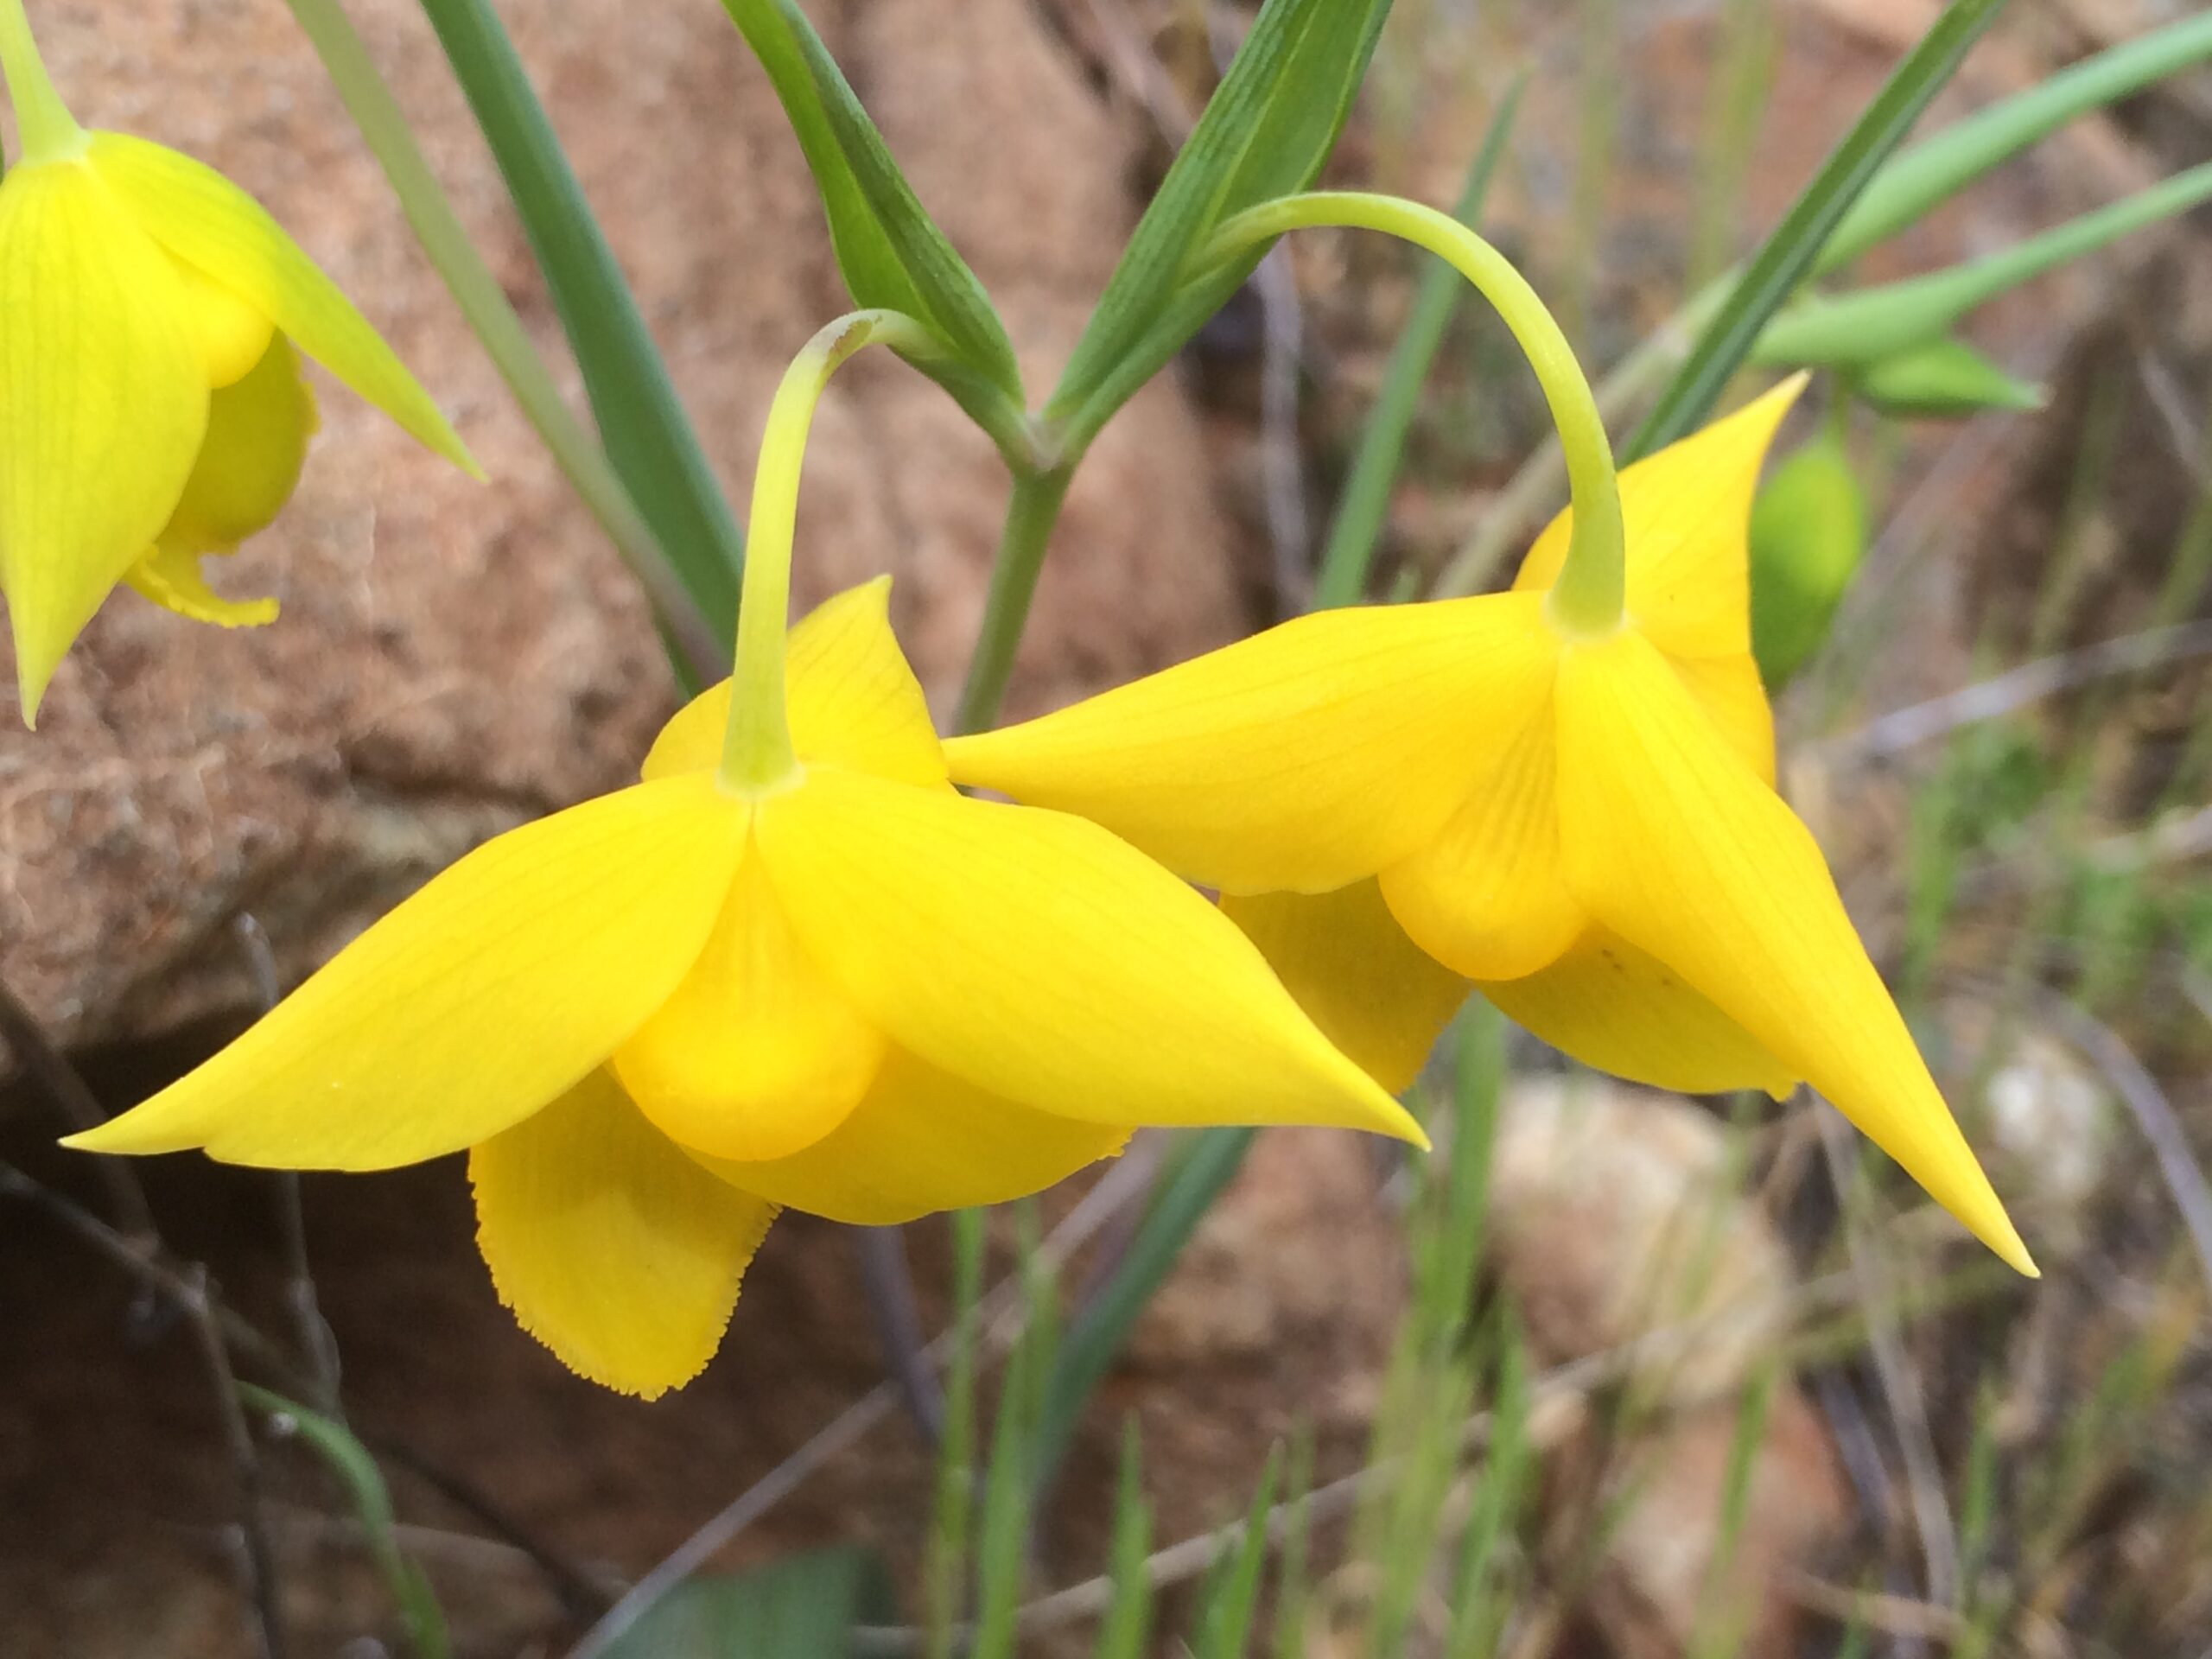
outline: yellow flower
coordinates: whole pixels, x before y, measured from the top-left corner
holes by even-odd
[[[228,552],[272,519],[295,487],[315,415],[294,349],[314,359],[429,448],[474,471],[473,461],[429,398],[366,321],[264,210],[219,174],[177,153],[135,137],[80,130],[60,104],[40,65],[17,0],[0,0],[0,50],[23,137],[23,156],[0,183],[0,590],[9,606],[22,717],[30,724],[58,662],[119,580],[184,616],[230,626],[270,621],[275,602],[222,601],[201,580],[200,557]]]
[[[1757,1086],[1782,1097],[1802,1079],[1831,1100],[1994,1251],[2025,1272],[2033,1268],[1851,925],[1815,840],[1774,791],[1772,721],[1749,647],[1746,524],[1760,461],[1798,385],[1794,382],[1620,475],[1626,613],[1616,626],[1583,632],[1550,602],[1573,534],[1566,514],[1535,543],[1511,592],[1459,601],[1318,613],[1039,720],[945,746],[954,779],[1091,817],[1191,879],[1213,887],[1326,1032],[1393,1087],[1407,1083],[1469,982],[1544,1039],[1595,1066],[1665,1088],[1702,1093]]]
[[[1404,1110],[1315,1030],[1249,942],[1189,887],[1097,826],[1051,811],[968,799],[951,788],[920,690],[889,632],[882,579],[831,601],[791,632],[784,683],[798,771],[755,792],[716,775],[731,696],[728,683],[696,700],[661,733],[636,785],[499,836],[465,858],[365,933],[236,1043],[136,1109],[67,1143],[92,1151],[150,1154],[197,1147],[230,1163],[361,1170],[395,1166],[468,1147],[485,1257],[519,1321],[575,1370],[612,1387],[651,1396],[696,1374],[719,1344],[745,1265],[779,1205],[871,1225],[1029,1194],[1120,1148],[1133,1125],[1327,1123],[1421,1140]]]

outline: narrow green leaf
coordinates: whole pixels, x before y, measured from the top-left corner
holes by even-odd
[[[1884,168],[1834,233],[1815,265],[1815,275],[1834,270],[1919,219],[1926,213],[2013,155],[2082,114],[2103,107],[2193,64],[2212,60],[2212,11],[2205,11],[2094,54],[1905,149]]]
[[[1271,1450],[1248,1510],[1243,1533],[1235,1552],[1220,1563],[1221,1572],[1205,1601],[1194,1650],[1196,1659],[1242,1659],[1256,1611],[1262,1573],[1266,1556],[1268,1522],[1281,1469],[1282,1452],[1279,1445]]]
[[[661,1599],[607,1649],[607,1659],[714,1659],[741,1655],[746,1659],[839,1659],[853,1650],[851,1634],[855,1626],[895,1624],[896,1608],[888,1567],[873,1550],[844,1547],[795,1555],[750,1572],[693,1577]]]
[[[744,543],[619,265],[490,0],[423,0],[423,6],[493,154],[563,325],[609,459],[718,637],[733,639]]]
[[[1770,365],[1853,366],[1872,363],[1938,340],[1972,309],[2009,289],[2125,236],[2212,199],[2212,162],[2207,162],[1980,259],[1836,297],[1808,299],[1774,319],[1759,338],[1754,360]]]
[[[372,1453],[343,1423],[271,1391],[242,1382],[236,1385],[241,1399],[296,1435],[321,1458],[346,1491],[371,1554],[397,1607],[416,1659],[447,1659],[451,1650],[443,1613],[421,1567],[400,1548],[388,1488]]]
[[[1029,1456],[1031,1424],[1025,1407],[1032,1396],[1039,1354],[1026,1341],[1016,1344],[1004,1371],[988,1468],[985,1471],[977,1548],[977,1608],[974,1634],[966,1652],[969,1659],[1014,1659],[1018,1636],[1017,1616],[1023,1592],[1026,1552],[1033,1489]]]
[[[1149,1636],[1153,1593],[1147,1567],[1152,1521],[1142,1488],[1141,1440],[1137,1422],[1133,1416],[1125,1422],[1109,1565],[1113,1592],[1094,1650],[1095,1659],[1142,1659]]]
[[[1283,1489],[1287,1505],[1277,1564],[1276,1587],[1271,1614],[1272,1634],[1269,1646],[1273,1659],[1306,1659],[1308,1650],[1307,1630],[1316,1595],[1311,1568],[1313,1525],[1313,1497],[1316,1439],[1311,1422],[1301,1418],[1294,1430],[1288,1454]]]
[[[1257,253],[1204,279],[1211,306],[1176,308],[1176,326],[1162,328],[1184,282],[1187,261],[1224,219],[1260,202],[1305,188],[1316,178],[1346,118],[1389,9],[1389,0],[1268,0],[1133,235],[1045,411],[1049,420],[1067,425],[1079,445],[1119,405],[1097,397],[1110,381],[1132,390],[1158,369],[1257,264]]]
[[[1941,339],[1871,364],[1851,388],[1861,400],[1885,414],[1899,418],[1959,418],[1989,410],[2024,410],[2041,408],[2046,400],[2044,387],[2011,374],[1967,344],[1953,339]]]
[[[1994,20],[2005,0],[1953,0],[1904,60],[1766,241],[1624,451],[1629,462],[1685,435],[1705,420],[1776,313],[1805,280],[1838,226],[1978,38]]]
[[[1026,459],[1030,446],[1023,391],[1011,344],[980,282],[929,217],[833,58],[794,0],[722,0],[771,79],[817,183],[841,273],[856,305],[899,310],[925,323],[941,341],[951,362],[914,363],[944,386],[1012,459]]]
[[[1189,1136],[1186,1153],[1167,1178],[1109,1279],[1070,1323],[1045,1388],[1035,1436],[1032,1470],[1039,1484],[1049,1479],[1072,1435],[1084,1405],[1122,1350],[1135,1323],[1173,1267],[1193,1232],[1242,1164],[1256,1131],[1242,1128],[1207,1129]]]
[[[1381,392],[1364,424],[1320,563],[1313,602],[1316,609],[1356,603],[1364,590],[1421,391],[1453,313],[1470,289],[1464,278],[1440,260],[1430,259],[1424,272],[1411,313],[1392,351]],[[1474,229],[1526,87],[1526,73],[1516,77],[1494,112],[1452,210],[1461,222]]]

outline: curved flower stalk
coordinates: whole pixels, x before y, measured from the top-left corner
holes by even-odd
[[[177,153],[136,137],[81,129],[60,100],[38,56],[19,0],[0,0],[0,60],[16,111],[22,155],[0,183],[0,593],[8,601],[22,717],[31,725],[56,664],[118,581],[183,616],[229,627],[269,622],[276,602],[220,599],[200,575],[202,556],[229,552],[273,519],[296,486],[316,415],[296,354],[312,357],[428,447],[474,473],[474,463],[431,400],[358,311],[257,204],[219,174]]]
[[[138,1108],[67,1144],[99,1152],[156,1153],[197,1147],[225,1162],[357,1170],[391,1167],[468,1148],[484,1252],[502,1300],[573,1369],[610,1387],[652,1396],[696,1375],[719,1345],[745,1266],[779,1205],[874,1225],[1031,1193],[1120,1148],[1134,1125],[1302,1122],[1423,1139],[1404,1109],[1316,1030],[1250,942],[1190,887],[1099,827],[1052,811],[969,799],[952,789],[919,687],[889,631],[887,578],[839,595],[786,634],[783,622],[799,457],[812,404],[835,365],[872,338],[925,350],[903,319],[877,312],[832,325],[794,365],[772,407],[756,484],[736,671],[667,725],[633,786],[494,838],[371,928],[233,1045]]]
[[[1194,880],[1213,887],[1326,1031],[1389,1086],[1406,1084],[1471,982],[1532,1032],[1592,1065],[1659,1086],[1700,1093],[1758,1086],[1780,1097],[1808,1081],[1993,1250],[2024,1273],[2033,1265],[1966,1143],[1850,922],[1815,840],[1775,791],[1771,717],[1750,649],[1746,532],[1753,489],[1769,441],[1802,383],[1795,381],[1616,477],[1600,423],[1555,325],[1504,262],[1449,217],[1384,199],[1317,194],[1255,209],[1225,235],[1257,237],[1315,222],[1363,225],[1406,234],[1460,265],[1528,346],[1567,445],[1575,504],[1538,538],[1509,594],[1313,614],[1034,721],[947,743],[954,779],[1090,817]]]

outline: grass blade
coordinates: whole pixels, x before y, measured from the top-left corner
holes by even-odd
[[[1454,312],[1469,290],[1464,279],[1441,261],[1431,259],[1422,277],[1411,314],[1393,350],[1381,391],[1363,429],[1319,567],[1313,605],[1319,610],[1357,602],[1364,590],[1423,383]],[[1514,79],[1491,118],[1452,211],[1459,220],[1474,229],[1528,82],[1525,73]]]
[[[372,1557],[395,1601],[417,1659],[447,1659],[451,1650],[442,1611],[421,1567],[400,1549],[390,1493],[372,1455],[343,1423],[266,1389],[242,1382],[237,1385],[240,1398],[308,1445],[334,1472],[346,1491]]]
[[[1096,1659],[1143,1659],[1150,1630],[1152,1590],[1147,1567],[1151,1533],[1150,1510],[1142,1492],[1141,1439],[1135,1418],[1126,1421],[1111,1548],[1112,1599],[1103,1619],[1094,1651]]]
[[[743,539],[632,296],[509,38],[488,0],[422,0],[423,6],[500,169],[575,354],[606,453],[718,638],[734,638]]]
[[[1960,120],[1900,153],[1881,170],[1835,231],[1815,265],[1815,275],[1832,270],[1915,222],[1927,212],[2015,154],[2081,115],[2114,102],[2193,64],[2212,60],[2212,10],[2108,48],[2052,75],[2039,84]]]
[[[1753,360],[1769,365],[1854,366],[1878,361],[1938,340],[1967,313],[2000,294],[2118,239],[2212,199],[2212,162],[2207,162],[1978,260],[1834,297],[1808,300],[1775,319],[1758,340]]]
[[[1630,462],[1685,435],[1705,420],[1777,310],[1808,276],[1834,232],[1974,44],[1995,19],[2005,0],[1953,0],[1904,60],[1751,260],[1742,278],[1624,449],[1622,460]]]
[[[1244,1652],[1256,1611],[1268,1536],[1268,1522],[1281,1469],[1281,1446],[1271,1451],[1249,1506],[1237,1548],[1220,1563],[1220,1573],[1206,1599],[1193,1650],[1196,1659],[1238,1659]]]
[[[1215,1128],[1192,1135],[1186,1154],[1170,1175],[1110,1277],[1069,1325],[1043,1391],[1032,1466],[1039,1484],[1049,1479],[1071,1438],[1084,1407],[1127,1341],[1129,1332],[1173,1268],[1195,1230],[1243,1161],[1255,1132],[1249,1128]]]

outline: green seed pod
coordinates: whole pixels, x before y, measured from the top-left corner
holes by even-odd
[[[1826,435],[1806,444],[1776,467],[1756,499],[1750,526],[1751,602],[1753,652],[1770,693],[1779,690],[1826,639],[1835,608],[1854,576],[1867,544],[1867,511],[1863,493],[1840,442]]]
[[[2031,410],[2042,407],[2046,397],[2043,387],[2012,376],[1970,346],[1954,340],[1943,340],[1896,353],[1868,366],[1855,389],[1865,401],[1885,414],[1904,418],[1957,419],[1991,410]]]

